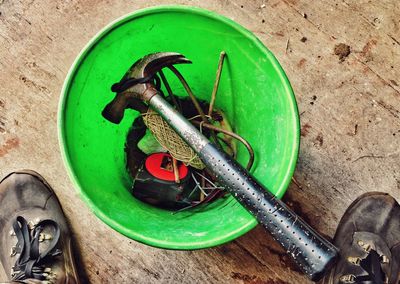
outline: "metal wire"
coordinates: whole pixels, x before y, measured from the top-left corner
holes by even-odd
[[[246,167],[247,170],[250,170],[254,162],[254,151],[249,142],[242,137],[237,134],[232,132],[215,126],[207,123],[199,122],[194,120],[191,122],[199,126],[200,124],[204,127],[213,130],[217,132],[220,132],[232,137],[238,140],[245,146],[249,153],[249,160]]]

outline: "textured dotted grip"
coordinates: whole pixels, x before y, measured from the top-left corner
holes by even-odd
[[[281,201],[264,188],[243,168],[234,160],[212,144],[208,144],[199,153],[200,157],[209,169],[213,171],[219,181],[239,202],[243,206],[254,215],[260,224],[262,224],[283,247],[286,251],[294,260],[301,270],[313,281],[318,281],[324,274],[336,261],[338,254],[337,249],[328,241],[323,238],[301,219]]]

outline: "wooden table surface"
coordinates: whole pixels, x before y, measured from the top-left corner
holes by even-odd
[[[400,200],[400,2],[396,0],[322,0],[318,1],[300,0],[228,0],[218,1],[182,0],[175,3],[198,6],[215,11],[236,21],[257,35],[276,56],[289,77],[295,92],[301,115],[302,136],[299,160],[295,176],[299,185],[291,184],[285,199],[297,212],[323,234],[333,236],[339,219],[351,201],[366,191],[385,191]],[[74,190],[62,162],[57,137],[57,108],[62,84],[73,61],[85,44],[104,26],[122,15],[147,6],[171,3],[170,1],[56,0],[0,0],[0,177],[15,169],[30,168],[40,172],[53,186],[70,221],[80,254],[80,268],[84,283],[309,283],[267,233],[259,227],[233,242],[211,249],[196,251],[169,251],[149,247],[126,238],[104,224],[92,214]],[[341,43],[350,46],[351,53],[341,61],[335,53],[335,46]]]

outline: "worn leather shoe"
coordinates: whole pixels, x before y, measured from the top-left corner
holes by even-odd
[[[346,211],[341,220],[334,238],[334,243],[340,250],[341,257],[337,264],[331,271],[322,281],[323,284],[338,284],[351,283],[374,284],[400,284],[400,205],[388,194],[376,192],[372,192],[363,195],[356,199]]]
[[[64,215],[58,200],[55,194],[47,182],[38,174],[32,171],[22,171],[11,173],[0,182],[0,260],[9,282],[14,283],[78,284],[79,280],[76,271],[72,252],[70,232]]]

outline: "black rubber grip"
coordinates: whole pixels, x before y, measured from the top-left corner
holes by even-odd
[[[199,154],[200,157],[207,167],[212,170],[221,184],[250,212],[254,215],[257,220],[266,230],[270,232],[275,240],[279,242],[300,268],[311,280],[318,281],[331,267],[335,262],[338,256],[338,251],[336,247],[317,233],[295,213],[266,189],[238,163],[225,153],[210,143],[205,146]]]

